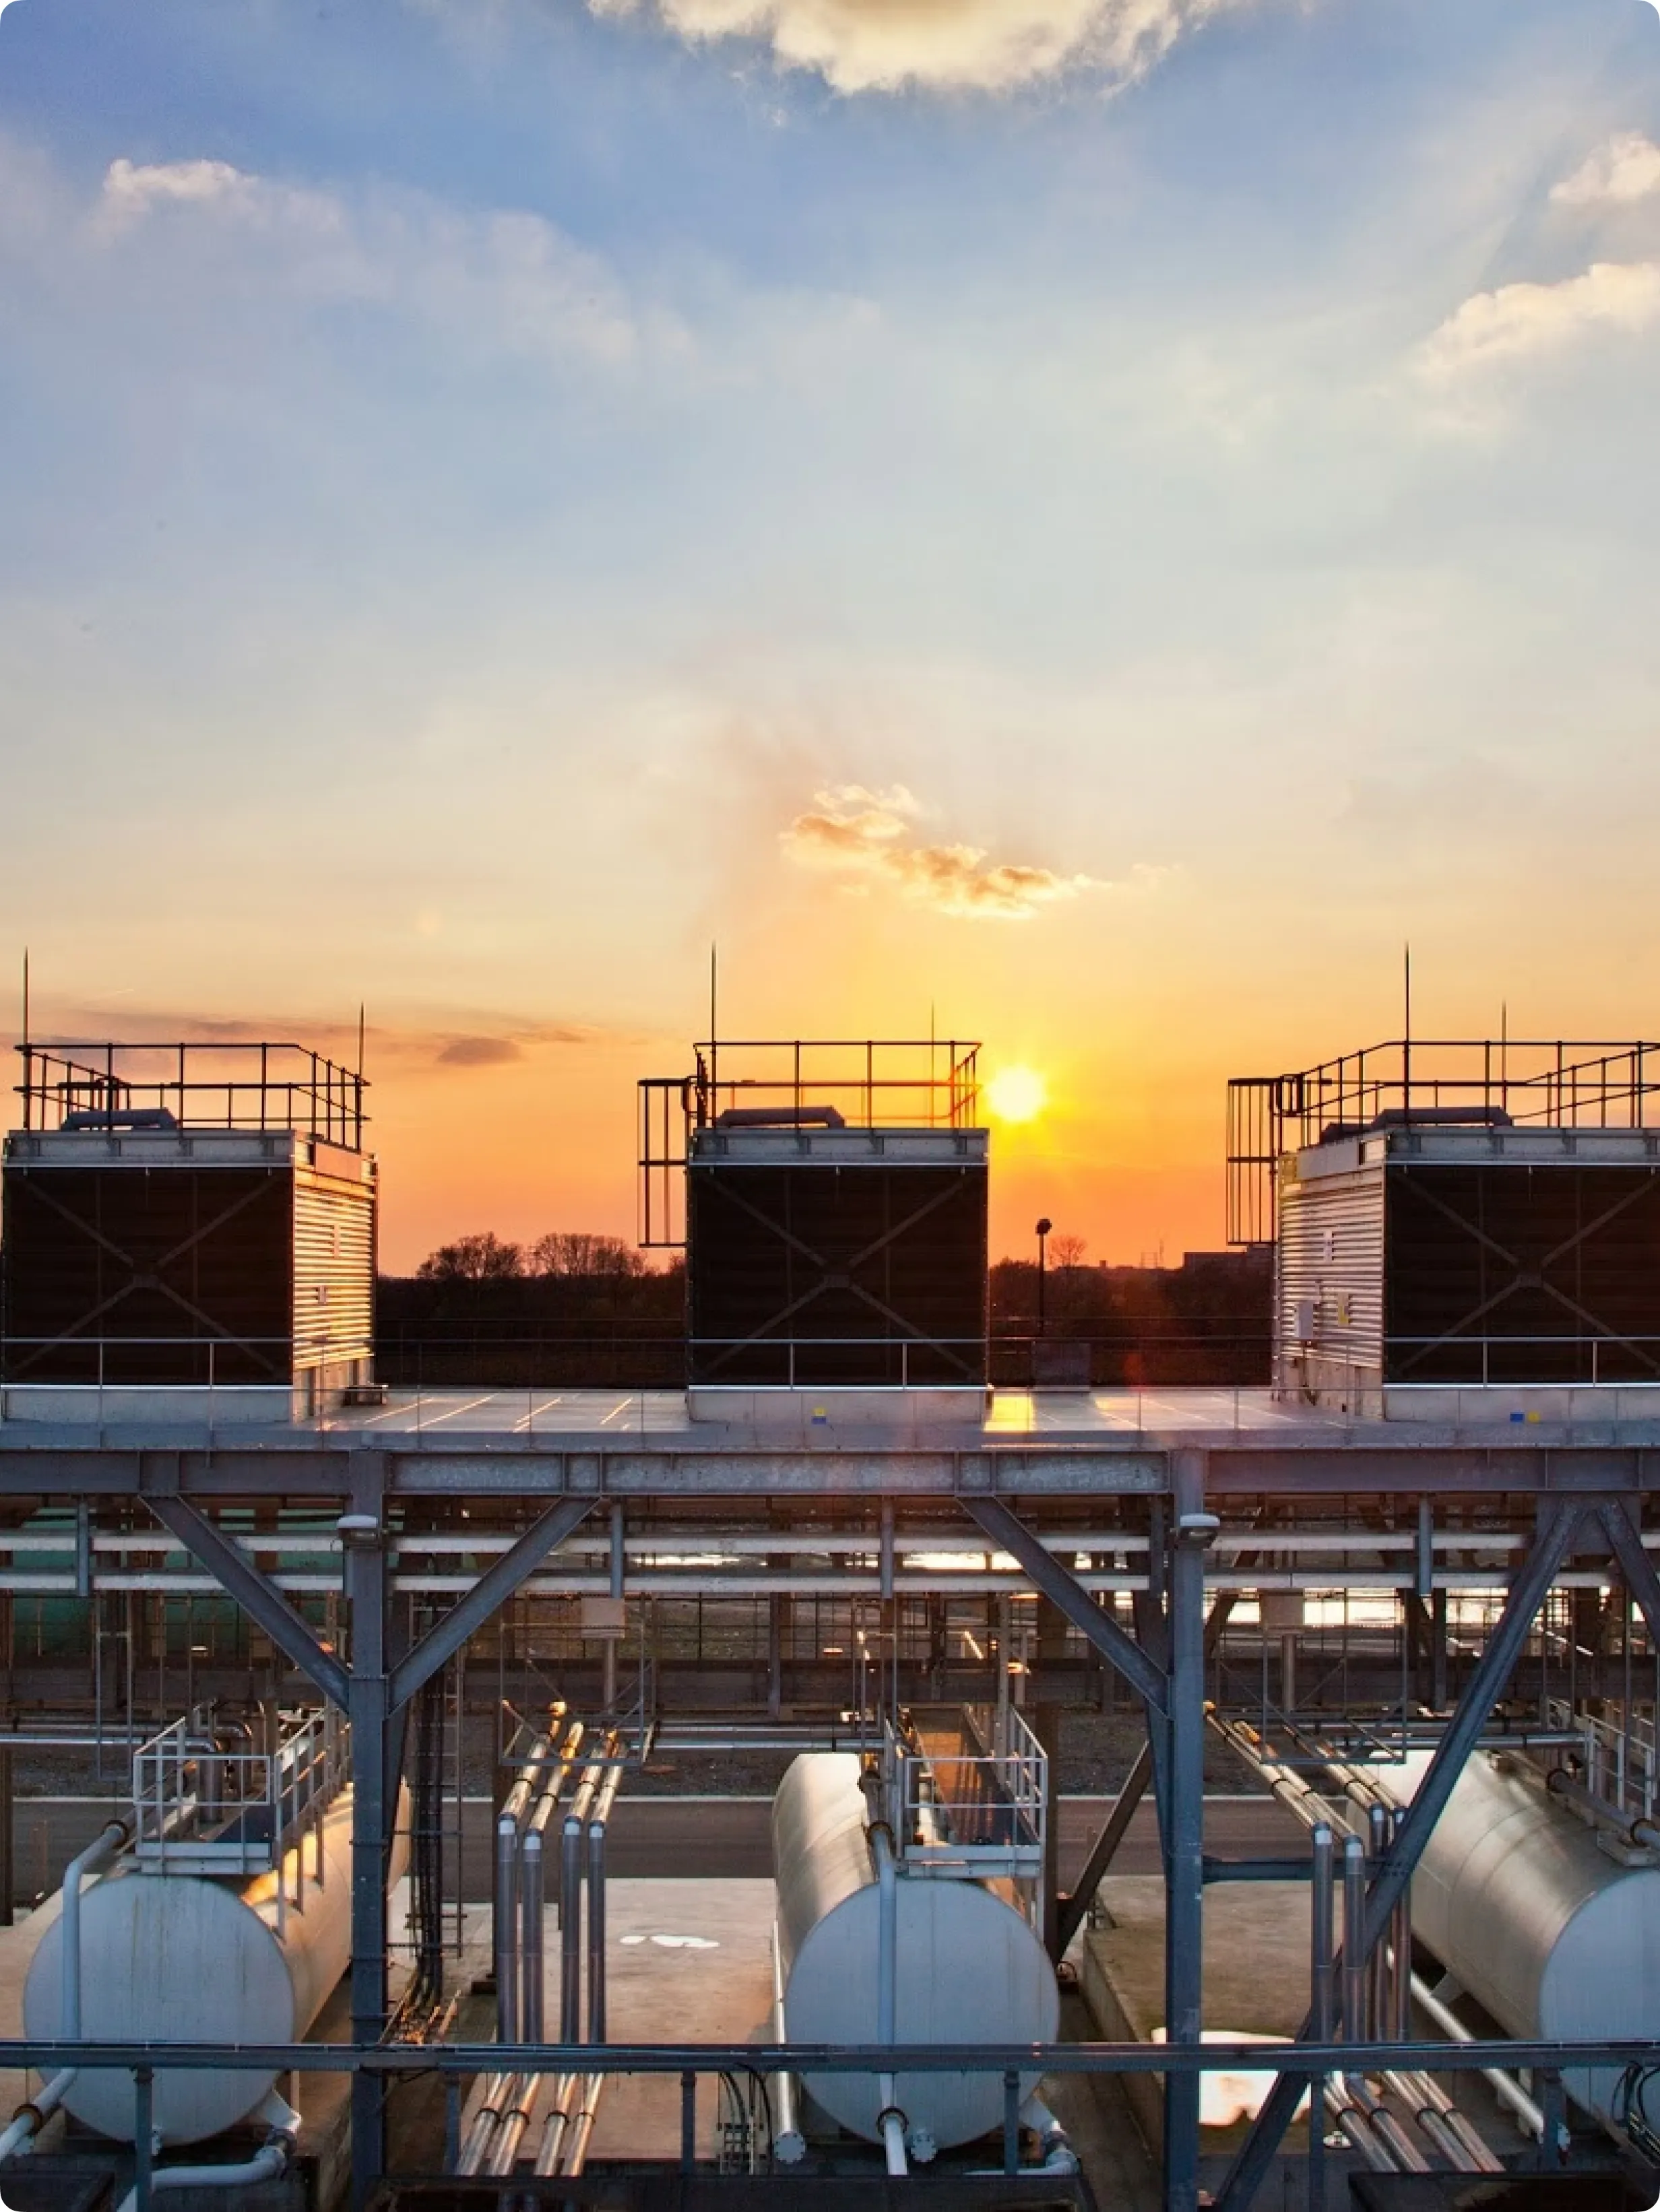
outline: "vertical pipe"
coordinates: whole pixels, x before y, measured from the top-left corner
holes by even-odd
[[[621,1768],[614,1765],[608,1769],[594,1803],[587,1833],[587,1938],[588,1972],[587,2041],[602,2045],[606,2039],[606,1892],[605,1844],[606,1826],[620,1780]],[[612,1752],[618,1748],[613,1739]]]
[[[1394,1914],[1390,1954],[1393,1982],[1393,2014],[1391,2032],[1399,2041],[1410,2041],[1412,2033],[1412,2002],[1411,1983],[1412,1939],[1410,1889],[1403,1893]],[[1404,1816],[1399,1810],[1391,1817],[1392,1841],[1398,1837]]]
[[[1318,2043],[1329,2043],[1335,2030],[1335,1996],[1334,1961],[1335,1881],[1335,1835],[1329,1823],[1319,1821],[1311,1831],[1310,1928],[1310,2022],[1312,2037]],[[1324,2212],[1325,2193],[1324,2157],[1326,2076],[1316,2075],[1310,2084],[1308,2129],[1308,2212]]]
[[[1393,2008],[1389,2000],[1386,1947],[1381,1940],[1375,1947],[1368,1963],[1369,2012],[1367,2027],[1369,2039],[1383,2040],[1390,2033]],[[1381,1804],[1374,1802],[1367,1808],[1369,1857],[1374,1872],[1380,1871],[1388,1850],[1392,1831],[1390,1814]]]
[[[583,1866],[582,1844],[588,1815],[604,1771],[597,1764],[591,1764],[585,1771],[575,1800],[562,1827],[561,1865],[561,2043],[572,2045],[581,2040],[581,1896]]]
[[[1342,2022],[1344,2040],[1359,2043],[1366,2039],[1368,1981],[1364,1936],[1366,1887],[1365,1846],[1357,1836],[1345,1838],[1342,1857],[1343,1917],[1342,1947]]]

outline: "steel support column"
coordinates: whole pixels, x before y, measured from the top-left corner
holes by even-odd
[[[1587,1508],[1584,1500],[1546,1504],[1532,1547],[1513,1577],[1507,1599],[1377,1875],[1369,1888],[1359,1941],[1362,1962],[1370,1956],[1409,1884],[1420,1855],[1523,1649],[1533,1624]],[[1264,2177],[1310,2079],[1306,2074],[1281,2073],[1241,2145],[1216,2201],[1217,2212],[1244,2212]],[[1299,2031],[1299,2040],[1307,2040],[1315,2028],[1311,2014]],[[1345,2033],[1352,2039],[1360,2031],[1346,2019]],[[1345,1928],[1345,1954],[1353,1938]]]
[[[350,1702],[345,1669],[323,1647],[283,1595],[195,1504],[176,1493],[145,1493],[145,1501],[155,1516],[320,1692],[338,1707],[348,1710]]]
[[[1166,1682],[1163,1673],[1130,1637],[1000,1498],[969,1496],[959,1502],[996,1547],[1011,1553],[1041,1595],[1049,1599],[1146,1701],[1162,1713],[1166,1708]]]
[[[1206,1455],[1185,1449],[1175,1455],[1168,1559],[1169,1738],[1169,1815],[1165,1841],[1165,2026],[1171,2046],[1195,2046],[1202,2041],[1203,1771],[1205,1735],[1205,1553],[1218,1525],[1205,1506]],[[1166,2212],[1197,2212],[1201,2076],[1195,2070],[1165,2075],[1164,2097],[1164,2198]]]
[[[397,1774],[388,1771],[391,1705],[387,1658],[388,1571],[380,1496],[365,1496],[355,1486],[346,1556],[350,1642],[349,1704],[352,1730],[351,1960],[350,1984],[353,2041],[361,2045],[378,2042],[385,2029],[387,2005],[387,1920],[386,1887],[388,1839],[398,1786]],[[353,2212],[363,2212],[385,2168],[384,2086],[368,2073],[353,2076],[351,2100],[351,2168]]]
[[[1152,1739],[1150,1734],[1127,1776],[1102,1830],[1094,1843],[1072,1893],[1061,1898],[1057,1918],[1055,1957],[1062,1957],[1081,1923],[1128,1832],[1136,1809],[1145,1796],[1153,1773]],[[1204,1631],[1204,1656],[1207,1664],[1237,1600],[1237,1592],[1220,1592],[1213,1602]]]

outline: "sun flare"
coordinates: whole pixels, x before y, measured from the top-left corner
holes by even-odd
[[[1031,1121],[1042,1113],[1048,1103],[1048,1086],[1043,1075],[1028,1066],[1015,1065],[1004,1067],[988,1079],[986,1088],[987,1101],[992,1113],[1005,1122]]]

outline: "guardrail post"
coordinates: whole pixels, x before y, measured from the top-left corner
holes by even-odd
[[[1005,2072],[1003,2082],[1003,2170],[1006,2175],[1012,2176],[1019,2171],[1019,2075],[1012,2068]]]

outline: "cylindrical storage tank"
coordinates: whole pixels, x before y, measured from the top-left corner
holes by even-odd
[[[866,1807],[856,1753],[811,1753],[794,1761],[774,1801],[772,1830],[785,2030],[790,2043],[873,2043],[879,2034],[879,1893],[866,1835]],[[902,1875],[897,1881],[894,2014],[896,2043],[1018,2045],[1055,2039],[1060,2000],[1055,1974],[1041,1941],[1020,1913],[981,1881]],[[971,2141],[1000,2127],[1004,2107],[1001,2075],[906,2074],[896,2069],[895,2101],[914,2129],[927,2129],[942,2148]],[[807,2073],[804,2083],[816,2104],[848,2131],[875,2142],[883,2100],[873,2075]],[[1037,2084],[1035,2073],[1023,2081],[1022,2099]]]
[[[280,1936],[277,1873],[269,1871],[241,1885],[143,1870],[127,1859],[84,1888],[81,1904],[81,2032],[87,2041],[180,2043],[223,2046],[297,2040],[305,2035],[350,1963],[351,1792],[348,1788],[323,1815],[323,1880],[317,1881],[315,1833],[286,1856]],[[245,2118],[274,2086],[276,2074],[258,2071],[160,2069],[153,2079],[153,2124],[163,2144],[189,2144],[215,2136]],[[63,2024],[63,1929],[60,1917],[46,1928],[29,1966],[23,1996],[23,2034],[31,2041],[57,2039]],[[134,2094],[131,2076],[119,2070],[79,2072],[62,2100],[77,2121],[119,2141],[133,2138]],[[400,1838],[389,1879],[398,1879],[408,1853]]]
[[[1660,1867],[1620,1867],[1598,1844],[1594,1832],[1546,1792],[1542,1774],[1529,1775],[1516,1754],[1476,1753],[1468,1763],[1430,1838],[1412,1885],[1413,1929],[1454,1977],[1510,2034],[1529,2039],[1660,2039]],[[1580,2105],[1607,2122],[1619,2076],[1613,2069],[1578,2069],[1564,2074],[1566,2090]],[[1389,1787],[1404,1799],[1415,1791],[1429,1763],[1426,1753],[1408,1759],[1403,1776],[1381,1770]]]

